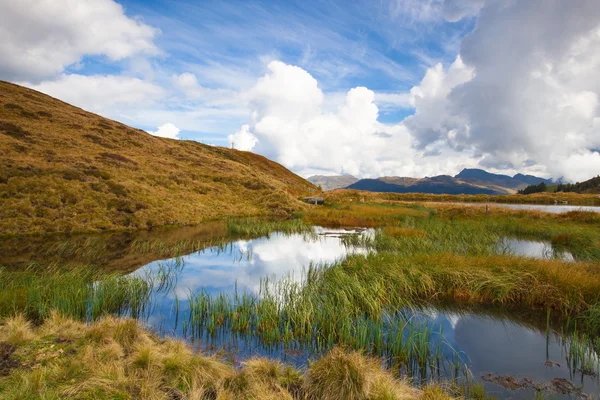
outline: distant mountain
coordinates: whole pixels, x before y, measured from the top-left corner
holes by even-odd
[[[453,194],[507,194],[501,188],[483,187],[473,184],[445,175],[428,178],[419,179],[411,178],[386,177],[377,179],[361,179],[347,188],[377,192],[414,193]],[[406,182],[406,178],[412,180],[410,183]]]
[[[363,179],[351,184],[346,188],[370,191],[385,192],[410,193],[455,194],[484,194],[495,195],[515,193],[529,185],[542,183],[551,184],[552,180],[529,175],[519,174],[512,177],[507,175],[495,174],[479,169],[463,169],[460,173],[453,177],[446,175],[422,178],[394,177],[382,177],[375,179]]]
[[[484,170],[478,169],[464,169],[454,177],[467,182],[479,185],[486,185],[491,184],[515,190],[523,189],[529,185],[537,185],[540,183],[551,184],[553,180],[538,177],[531,175],[517,174],[512,177],[507,175],[497,174],[490,173]]]
[[[315,175],[308,178],[307,180],[317,186],[319,186],[324,190],[331,190],[340,188],[344,188],[358,181],[358,179],[351,175],[339,175],[333,176]]]

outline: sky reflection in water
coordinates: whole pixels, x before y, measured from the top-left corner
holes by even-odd
[[[225,250],[216,248],[207,249],[183,257],[184,264],[177,271],[175,288],[172,292],[156,295],[154,299],[156,305],[146,323],[165,334],[181,336],[181,319],[177,325],[173,311],[176,295],[180,303],[181,311],[185,314],[188,293],[203,291],[214,295],[224,292],[232,293],[236,290],[258,293],[262,279],[268,277],[274,280],[289,276],[300,280],[311,263],[320,265],[333,263],[349,254],[366,254],[365,249],[347,248],[340,237],[341,232],[317,228],[317,236],[273,234],[268,237],[251,240],[239,240],[232,243]],[[541,330],[505,319],[470,313],[426,310],[415,315],[436,332],[443,330],[443,356],[449,358],[453,357],[452,349],[460,353],[474,378],[479,380],[482,374],[512,375],[518,378],[529,378],[536,382],[548,382],[555,378],[573,379],[578,385],[582,385],[587,393],[597,393],[599,389],[598,382],[595,378],[577,376],[571,377],[567,366],[565,349],[561,344],[559,338],[552,335],[547,343],[545,333]],[[231,335],[214,340],[204,336],[195,346],[212,351],[223,349],[238,360],[258,355],[268,355],[302,367],[306,365],[310,355],[302,351],[290,353],[281,344],[265,348],[256,337],[237,340]],[[517,255],[540,257],[549,254],[548,244],[507,238],[505,244]],[[134,273],[139,274],[158,270],[161,264],[176,263],[175,259],[152,262]],[[488,392],[502,397],[514,394],[493,383],[484,382]],[[519,396],[533,397],[533,389],[518,391]],[[548,359],[557,362],[561,366],[545,367],[547,349]],[[371,235],[374,231],[366,231],[361,234]]]

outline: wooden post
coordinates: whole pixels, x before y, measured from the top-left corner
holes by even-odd
[[[488,205],[487,203],[485,209],[486,213],[486,217],[488,214]]]

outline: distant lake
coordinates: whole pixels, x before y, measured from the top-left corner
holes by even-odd
[[[444,203],[446,202],[426,202],[429,204],[450,204],[484,208],[487,204],[491,208],[495,207],[519,210],[535,210],[539,211],[559,214],[574,211],[583,211],[600,213],[600,206],[565,205],[549,205],[527,204],[492,203],[494,202],[486,203],[453,202]]]

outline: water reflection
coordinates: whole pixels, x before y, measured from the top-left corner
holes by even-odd
[[[554,248],[550,242],[529,240],[512,238],[503,238],[497,245],[497,249],[502,253],[526,257],[541,259],[558,259],[571,262],[575,260],[573,256],[569,251],[562,251]]]
[[[456,202],[426,202],[429,204],[449,204],[473,207],[479,207],[485,209],[486,205],[492,208],[496,207],[517,210],[534,210],[556,214],[565,213],[573,211],[583,211],[600,213],[600,206],[563,205],[550,205],[528,204],[519,204],[497,203],[478,203]]]
[[[175,259],[155,261],[138,270],[134,274],[145,275],[149,272],[155,273],[165,265],[183,262],[185,266],[179,273],[173,295],[183,298],[202,289],[209,294],[232,293],[236,290],[240,292],[258,293],[262,281],[266,278],[275,281],[284,277],[290,277],[296,280],[301,279],[307,268],[312,265],[331,264],[351,254],[367,254],[365,249],[344,246],[342,239],[343,235],[357,233],[355,231],[331,230],[315,226],[315,235],[305,234],[290,234],[275,233],[267,237],[250,240],[237,240],[224,247],[213,247]],[[362,231],[362,235],[372,234],[372,231]]]
[[[485,386],[487,394],[505,398],[516,396],[520,398],[533,398],[539,388],[543,388],[553,398],[588,398],[583,396],[577,397],[577,390],[570,394],[558,393],[551,383],[565,379],[572,382],[582,393],[593,394],[600,394],[600,384],[598,376],[598,359],[596,353],[589,347],[585,351],[594,367],[594,371],[583,372],[580,364],[574,365],[572,352],[580,346],[580,342],[543,329],[542,314],[522,314],[518,312],[495,314],[493,310],[478,309],[470,311],[461,311],[426,309],[417,313],[418,317],[433,320],[433,330],[443,331],[443,339],[448,345],[445,349],[452,349],[462,355],[474,380],[480,382]],[[489,377],[511,377],[516,382],[526,383],[521,389],[511,389],[489,379]]]

